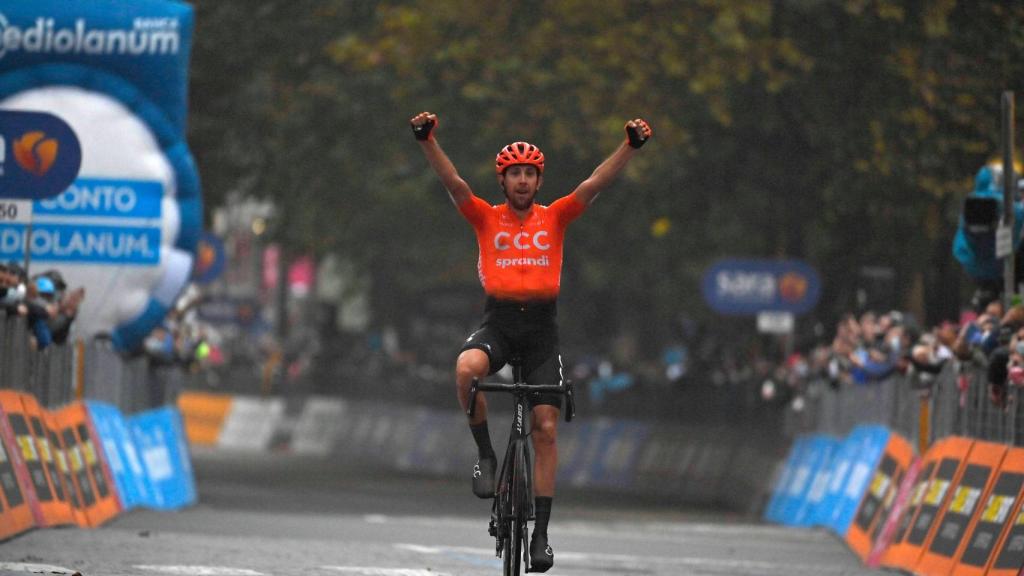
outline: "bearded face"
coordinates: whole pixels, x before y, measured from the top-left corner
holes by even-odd
[[[521,211],[528,210],[532,205],[542,182],[542,177],[535,166],[529,165],[513,165],[506,169],[504,173],[499,178],[499,182],[511,207],[516,210]]]

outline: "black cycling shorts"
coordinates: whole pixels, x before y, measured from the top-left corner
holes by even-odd
[[[517,357],[521,363],[525,383],[533,385],[543,385],[562,384],[563,372],[558,343],[558,330],[556,322],[556,306],[554,301],[524,302],[506,301],[489,298],[485,310],[485,318],[479,329],[470,335],[461,350],[479,349],[485,352],[489,358],[490,368],[489,374],[493,374]],[[561,394],[531,394],[529,398],[532,405],[549,405],[561,409]]]

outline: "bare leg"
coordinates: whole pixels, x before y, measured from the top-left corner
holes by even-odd
[[[470,387],[474,378],[482,379],[488,374],[490,366],[488,356],[484,351],[477,349],[464,350],[459,356],[456,365],[456,381],[458,400],[464,411],[468,409]],[[477,393],[474,417],[469,420],[470,425],[477,425],[487,420],[487,404],[483,393]]]
[[[560,410],[554,406],[546,405],[538,405],[533,410],[532,440],[535,454],[534,473],[534,496],[540,496],[553,497],[554,493],[557,468],[557,424]]]

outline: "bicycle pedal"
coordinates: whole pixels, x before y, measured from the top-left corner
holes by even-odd
[[[488,528],[488,532],[490,536],[495,537],[497,536],[497,528],[493,520],[489,522]]]

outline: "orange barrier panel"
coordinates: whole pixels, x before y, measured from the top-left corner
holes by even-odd
[[[894,433],[889,439],[867,491],[862,500],[846,537],[846,541],[852,550],[865,560],[871,551],[873,541],[888,515],[903,477],[913,458],[913,448],[907,440]]]
[[[924,457],[923,469],[908,510],[900,522],[895,540],[883,558],[883,564],[902,568],[911,571],[921,556],[923,546],[928,539],[934,527],[936,515],[945,505],[950,487],[958,480],[961,464],[968,454],[973,441],[961,438],[951,437],[935,443]]]
[[[84,403],[75,403],[61,410],[58,414],[60,433],[71,460],[72,475],[80,491],[89,527],[99,526],[120,513],[119,501],[113,489],[108,469],[93,441],[96,436],[92,430]]]
[[[958,482],[951,492],[947,505],[940,514],[931,538],[924,546],[922,555],[918,562],[916,571],[925,574],[947,574],[955,567],[957,555],[963,543],[968,528],[992,486],[998,470],[1008,449],[1006,445],[979,441],[975,441],[965,462]]]
[[[994,556],[985,574],[996,576],[1017,576],[1024,564],[1024,492],[1019,494],[1002,535],[995,548]],[[1008,470],[1012,469],[1017,472],[1024,473],[1024,459],[1020,458],[1020,449],[1013,449],[1010,459],[1012,464],[1004,467]]]
[[[904,512],[898,523],[891,543],[882,557],[882,565],[899,568],[905,560],[903,556],[905,539],[919,511],[926,493],[937,468],[938,462],[934,451],[930,451],[921,461],[919,474]]]
[[[212,445],[216,444],[232,404],[232,396],[228,395],[196,392],[183,392],[178,399],[178,406],[184,421],[186,436],[190,444],[201,445]]]
[[[968,529],[968,538],[958,557],[958,562],[951,573],[957,576],[984,576],[1002,535],[1012,523],[1013,513],[1019,501],[1024,484],[1024,449],[1016,448],[1009,450],[1004,458],[991,489],[976,519]],[[1024,555],[1018,557],[1017,565],[1024,563]]]
[[[5,539],[35,527],[35,517],[31,507],[26,488],[25,471],[20,455],[20,451],[10,427],[4,406],[0,403],[0,539]]]
[[[75,519],[68,499],[64,483],[57,469],[48,434],[43,422],[45,412],[33,395],[23,394],[21,399],[31,435],[32,442],[34,442],[45,481],[49,487],[44,497],[44,493],[37,490],[37,494],[39,501],[39,508],[42,517],[39,522],[40,527],[53,526],[75,523]]]
[[[48,484],[36,446],[30,432],[22,400],[23,392],[5,389],[0,391],[0,406],[6,415],[5,422],[7,432],[13,440],[16,452],[15,469],[24,497],[33,516],[35,526],[43,525],[42,513],[39,508],[39,497],[52,498],[52,493]]]
[[[864,563],[869,567],[874,568],[881,566],[883,558],[896,536],[897,528],[911,504],[911,500],[919,478],[922,473],[922,460],[914,456],[893,496],[892,502],[886,505],[887,511],[884,522],[878,522],[872,532],[873,543],[872,548]]]
[[[82,494],[77,484],[72,466],[72,456],[65,443],[61,431],[60,418],[58,413],[48,411],[44,415],[44,419],[55,458],[58,475],[61,479],[70,505],[74,522],[80,526],[87,527],[89,523],[85,510]]]

